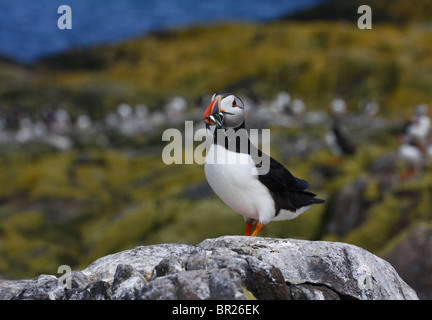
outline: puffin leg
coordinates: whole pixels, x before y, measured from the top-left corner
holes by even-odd
[[[252,222],[247,222],[246,225],[244,236],[250,236],[252,231]]]
[[[251,236],[253,237],[258,235],[259,231],[260,232],[264,225],[259,222],[256,225],[255,229]]]
[[[256,221],[255,219],[252,219],[244,217],[245,218],[246,226],[244,236],[250,236],[252,231],[253,225]]]

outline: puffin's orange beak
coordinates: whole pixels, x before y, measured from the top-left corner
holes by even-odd
[[[208,124],[211,125],[216,125],[216,124],[210,117],[211,115],[219,113],[220,97],[216,97],[210,104],[207,108],[203,116],[203,121]]]

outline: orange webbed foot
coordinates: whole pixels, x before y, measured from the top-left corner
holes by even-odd
[[[244,236],[250,236],[252,231],[252,223],[247,223],[246,226]]]
[[[256,225],[255,229],[251,236],[253,237],[258,235],[259,231],[260,232],[264,225],[259,222]]]

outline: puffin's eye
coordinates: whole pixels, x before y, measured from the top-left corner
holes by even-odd
[[[234,99],[232,103],[232,106],[235,107],[237,106],[237,103],[235,99]]]

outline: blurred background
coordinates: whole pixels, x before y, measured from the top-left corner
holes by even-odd
[[[382,0],[368,1],[346,0],[269,0],[263,1],[127,0],[83,0],[63,1],[72,8],[72,30],[59,30],[57,26],[59,1],[51,0],[0,0],[0,279],[32,278],[42,273],[56,274],[58,266],[66,264],[77,270],[104,255],[137,246],[168,242],[197,244],[206,238],[244,234],[244,220],[219,200],[207,185],[202,165],[166,165],[162,160],[162,132],[169,127],[184,131],[184,120],[193,120],[195,129],[202,128],[201,117],[214,92],[229,91],[241,97],[247,106],[248,128],[271,128],[271,155],[287,166],[293,174],[310,182],[311,190],[327,201],[325,205],[316,205],[296,220],[268,223],[260,236],[348,242],[361,247],[389,261],[408,284],[424,299],[432,299],[432,155],[429,112],[432,101],[432,1]],[[363,3],[372,7],[372,30],[359,30],[357,9]]]

